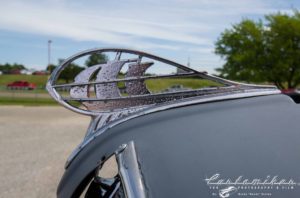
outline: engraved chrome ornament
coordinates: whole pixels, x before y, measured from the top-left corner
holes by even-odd
[[[123,118],[133,113],[141,111],[154,106],[163,106],[169,104],[179,103],[187,99],[203,97],[217,96],[218,94],[235,93],[245,93],[258,90],[265,91],[271,91],[278,90],[273,86],[261,86],[234,82],[210,75],[205,72],[200,72],[191,68],[164,58],[143,52],[129,49],[111,48],[105,48],[103,49],[92,49],[75,55],[67,59],[58,67],[53,72],[47,84],[47,89],[52,97],[61,104],[67,108],[78,113],[92,116],[92,120],[87,134],[88,134],[119,118]],[[204,79],[216,82],[221,86],[195,89],[180,90],[172,91],[166,91],[159,93],[154,93],[149,90],[144,82],[147,80],[174,78],[188,78],[199,79],[199,82]],[[85,56],[103,53],[114,53],[114,59],[102,64],[99,64],[89,67],[77,74],[73,82],[65,84],[60,84],[57,82],[62,71],[66,68],[73,62]],[[180,70],[181,72],[164,75],[146,75],[145,71],[156,65],[167,65]],[[117,83],[124,83],[125,89],[123,96]],[[118,75],[123,68],[127,68],[124,77],[120,78]],[[69,94],[59,94],[59,89],[69,90]],[[82,105],[75,105],[71,102],[78,102]]]
[[[124,108],[130,108],[144,105],[155,104],[171,100],[200,95],[213,91],[214,89],[208,91],[203,89],[191,91],[185,91],[173,93],[153,94],[148,90],[144,83],[145,80],[150,79],[185,77],[189,76],[196,77],[203,79],[208,79],[226,85],[226,87],[220,88],[214,88],[219,91],[228,90],[228,88],[239,88],[243,87],[252,88],[275,88],[272,86],[261,86],[238,83],[209,75],[205,72],[200,72],[188,67],[166,59],[140,51],[113,48],[111,49],[95,49],[86,51],[71,57],[63,62],[52,74],[47,84],[47,88],[52,97],[67,108],[82,114],[91,115],[113,111],[124,111]],[[84,70],[76,76],[73,83],[65,84],[56,84],[59,74],[75,60],[87,55],[103,53],[104,52],[115,52],[116,56],[115,60],[106,62],[108,63],[95,65]],[[167,75],[161,75],[145,76],[145,71],[149,68],[154,65],[154,62],[143,62],[143,58],[147,58],[167,64],[185,71],[184,73]],[[70,88],[70,97],[63,97],[56,92],[56,88]],[[120,91],[117,86],[117,82],[125,82],[126,90],[129,96],[121,96]],[[126,73],[125,78],[119,79],[118,74],[125,64],[128,64],[128,70]],[[77,101],[81,102],[85,108],[76,108],[69,103],[71,101]],[[130,59],[122,59],[122,54],[131,54],[136,55],[136,58]],[[90,87],[94,87],[96,97],[91,97],[90,92]],[[96,79],[91,82],[91,77],[96,74]]]

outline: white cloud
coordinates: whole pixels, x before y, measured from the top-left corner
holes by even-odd
[[[256,16],[261,17],[265,14],[281,10],[285,12],[290,12],[291,8],[289,4],[283,0],[228,0],[224,1],[216,0],[166,0],[162,1],[148,0],[128,0],[124,1],[114,0],[107,1],[91,0],[82,1],[66,0],[16,0],[10,1],[2,2],[0,9],[0,29],[10,30],[11,31],[33,33],[39,35],[46,35],[50,37],[59,37],[82,41],[93,41],[107,45],[130,47],[141,49],[166,50],[173,50],[175,58],[185,59],[189,55],[193,61],[193,57],[199,57],[195,63],[199,64],[204,62],[211,66],[220,64],[219,58],[214,55],[213,45],[217,37],[223,29],[240,20],[244,16]]]
[[[68,8],[53,6],[54,5],[43,6],[18,2],[20,3],[9,3],[5,6],[1,6],[0,10],[2,17],[0,19],[0,27],[3,29],[25,32],[30,32],[40,34],[59,36],[85,41],[99,41],[110,44],[129,45],[140,39],[135,38],[145,38],[140,44],[149,44],[151,43],[144,40],[156,39],[174,42],[196,44],[207,44],[211,41],[207,39],[203,39],[191,34],[188,34],[189,27],[193,27],[193,24],[172,24],[143,21],[142,19],[130,19],[118,16],[114,17],[108,17],[100,13],[91,15],[85,10],[71,10]],[[152,42],[151,46],[156,46]],[[157,45],[158,47],[163,45]]]
[[[131,45],[135,40],[140,40],[142,45],[149,44],[154,47],[157,46],[148,40],[155,39],[170,42],[176,42],[176,46],[182,43],[196,45],[207,45],[212,43],[212,38],[200,36],[205,33],[215,30],[214,24],[209,24],[208,20],[215,21],[216,16],[225,15],[229,13],[239,14],[244,13],[256,12],[264,7],[261,1],[253,0],[236,1],[232,0],[223,1],[211,0],[202,0],[198,1],[190,0],[185,1],[181,0],[168,0],[158,3],[154,1],[127,1],[119,2],[113,1],[112,3],[87,1],[83,3],[72,4],[72,1],[17,1],[12,2],[8,1],[0,7],[0,12],[2,16],[0,19],[0,27],[4,29],[65,37],[85,41],[99,41],[110,44]],[[157,45],[158,48],[167,44],[162,45]],[[210,16],[210,19],[205,18]]]

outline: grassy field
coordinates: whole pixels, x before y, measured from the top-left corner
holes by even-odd
[[[30,98],[14,97],[16,98],[8,97],[0,97],[0,105],[15,105],[32,106],[45,106],[54,105],[58,105],[56,101],[55,101],[51,98]]]
[[[209,80],[202,80],[190,78],[187,78],[183,79],[164,79],[148,80],[146,81],[146,85],[148,89],[152,92],[157,92],[162,91],[175,85],[182,85],[184,88],[197,89],[205,87],[211,87],[220,86],[220,84]]]
[[[0,75],[0,86],[5,86],[9,83],[16,81],[27,81],[31,83],[35,83],[38,87],[44,87],[48,79],[48,76],[44,75]]]
[[[0,105],[13,105],[36,106],[55,105],[57,104],[52,98],[48,97],[48,95],[45,89],[45,85],[48,79],[48,76],[40,75],[0,75]],[[31,83],[35,83],[37,85],[38,89],[34,90],[26,91],[28,90],[20,90],[16,91],[6,90],[6,86],[9,82],[10,83],[16,81],[27,81]]]

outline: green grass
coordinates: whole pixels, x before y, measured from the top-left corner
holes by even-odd
[[[8,97],[0,97],[0,105],[14,105],[31,106],[45,106],[54,105],[58,105],[58,104],[54,99],[48,98],[26,98],[14,97],[16,98]]]
[[[48,79],[48,76],[46,75],[24,75],[20,74],[22,75],[0,75],[0,86],[5,86],[9,83],[16,81],[28,81],[28,82],[36,84],[39,87],[45,87],[46,83]]]
[[[6,88],[6,86],[0,86],[0,94],[3,93],[10,93],[10,94],[14,93],[14,92],[19,94],[24,93],[33,95],[34,94],[45,94],[49,95],[46,89],[44,88],[32,90],[11,90]]]
[[[158,92],[166,89],[174,85],[182,85],[183,87],[193,89],[197,89],[205,87],[212,87],[221,86],[220,84],[209,80],[204,80],[192,78],[186,78],[184,79],[164,79],[148,80],[146,81],[146,85],[149,90],[153,92]]]

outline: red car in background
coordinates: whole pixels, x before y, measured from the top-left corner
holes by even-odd
[[[36,85],[34,83],[30,83],[26,81],[17,81],[7,84],[7,88],[10,89],[16,89],[31,90],[36,89]]]

